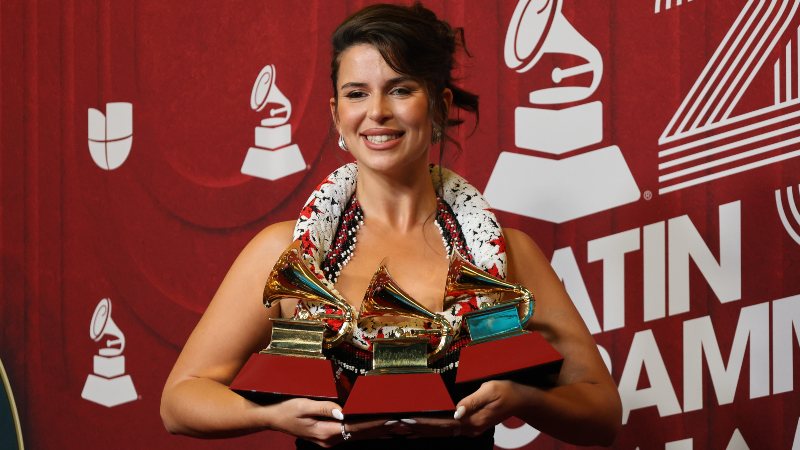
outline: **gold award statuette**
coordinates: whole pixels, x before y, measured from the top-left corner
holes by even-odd
[[[455,411],[455,406],[440,376],[428,367],[428,363],[439,358],[453,339],[454,331],[450,324],[440,315],[429,311],[400,288],[390,275],[386,267],[382,265],[374,275],[361,306],[358,321],[388,322],[401,318],[417,319],[431,324],[434,328],[410,331],[407,337],[373,339],[373,369],[364,376],[357,379],[344,407],[345,415],[371,415],[396,416],[412,414],[417,415],[433,415]],[[437,346],[428,352],[430,339],[426,335],[439,336]]]
[[[539,333],[527,331],[524,327],[533,315],[535,302],[532,294],[525,286],[509,283],[491,275],[464,259],[458,252],[454,251],[451,255],[445,291],[445,309],[458,299],[467,295],[489,295],[512,294],[515,298],[494,303],[463,315],[471,340],[470,344],[461,350],[455,383],[465,383],[497,378],[509,378],[529,384],[539,384],[544,382],[540,376],[559,370],[563,357]]]
[[[333,374],[333,364],[325,358],[323,351],[339,344],[352,332],[355,322],[353,309],[338,292],[323,281],[317,278],[302,259],[300,241],[295,241],[283,253],[274,267],[264,288],[263,302],[267,309],[283,298],[294,298],[321,302],[333,306],[339,314],[318,314],[313,316],[304,309],[293,319],[271,318],[272,329],[270,344],[266,349],[250,357],[231,384],[230,388],[244,397],[259,403],[267,403],[291,397],[303,397],[319,399],[338,399],[339,395]],[[325,324],[324,319],[335,319],[343,321],[341,326],[335,333]]]

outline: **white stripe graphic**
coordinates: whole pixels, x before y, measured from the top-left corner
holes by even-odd
[[[787,188],[787,196],[789,203],[790,209],[795,220],[800,225],[800,213],[795,202],[794,197],[792,194],[792,185]]]
[[[666,181],[680,177],[689,174],[695,173],[706,169],[715,167],[757,155],[765,153],[791,145],[796,143],[800,143],[800,136],[789,140],[779,142],[763,147],[758,148],[737,154],[711,161],[688,168],[674,172],[665,175],[659,176],[659,181]]]
[[[775,191],[775,198],[776,204],[780,219],[784,227],[787,232],[792,238],[796,242],[800,245],[800,237],[797,233],[792,227],[789,223],[782,204],[781,197],[781,190],[779,189]],[[793,213],[796,212],[796,206],[794,206],[794,202],[791,191],[791,187],[787,188],[787,192],[790,204],[794,209]],[[796,218],[797,221],[797,215]]]
[[[734,98],[720,120],[726,120],[730,115],[746,91],[753,79],[768,57],[778,40],[770,39],[772,32],[778,24],[780,20],[774,20],[770,22],[767,31],[762,33],[756,48],[750,54],[743,69],[737,76],[734,82],[736,86],[731,86],[721,103],[712,115],[710,121],[717,121],[717,113],[732,93],[737,92]],[[792,17],[798,6],[796,2],[789,14],[784,14],[790,0],[784,0],[781,5],[778,15],[782,21],[777,35],[783,35],[790,22]],[[765,14],[762,18],[759,24],[759,30],[769,16]],[[748,76],[740,86],[739,82],[744,75]],[[756,65],[752,65],[753,60],[760,56]],[[771,6],[774,6],[774,2],[770,1]]]
[[[792,152],[783,154],[770,158],[751,163],[738,167],[732,168],[727,170],[684,182],[658,189],[660,194],[664,194],[700,184],[716,179],[747,171],[785,160],[800,156],[800,150],[796,150]]]
[[[671,9],[673,5],[672,6],[671,0],[655,0],[654,13],[657,14],[662,11],[662,2],[664,6],[663,10],[665,11]],[[675,6],[680,6],[684,4],[684,0],[676,0],[674,7]],[[694,0],[686,0],[686,3],[692,2]]]
[[[713,118],[717,115],[720,109],[730,94],[730,90],[734,88],[741,77],[749,68],[753,55],[759,50],[759,46],[763,43],[763,36],[754,50],[750,48],[758,36],[759,32],[763,27],[766,19],[771,13],[775,6],[774,2],[768,2],[769,6],[766,12],[760,13],[765,1],[761,0],[757,12],[750,17],[741,33],[726,55],[726,59],[735,53],[734,63],[728,69],[720,81],[711,83],[715,88],[711,98],[706,100],[704,107],[691,128],[698,128],[703,119],[703,125],[714,122]],[[736,77],[723,95],[722,100],[718,100],[720,93],[726,86],[728,80],[735,71]],[[758,15],[760,18],[755,29],[751,30],[752,24]],[[747,39],[742,46],[736,45],[744,35]],[[713,105],[717,105],[709,117],[707,113]],[[750,54],[743,66],[741,64],[742,58]],[[719,69],[724,67],[725,61],[723,59]]]
[[[665,150],[660,151],[657,155],[661,158],[677,153],[688,150],[713,142],[769,126],[784,121],[800,117],[800,110],[778,116],[722,133],[714,135]],[[751,118],[751,117],[782,109],[789,109],[790,106],[800,104],[799,100],[793,100],[791,103],[768,107],[761,110],[739,116],[727,124],[718,124],[718,127],[724,125],[728,125]],[[693,134],[698,134],[701,132],[697,132]]]
[[[708,156],[724,152],[735,148],[767,139],[794,131],[800,130],[800,123],[794,125],[733,142],[719,147],[717,147],[659,164],[659,169],[666,169]]]
[[[794,18],[800,5],[800,0],[747,0],[733,23],[659,138],[658,158],[687,153],[679,158],[658,163],[658,171],[681,169],[658,176],[661,183],[689,176],[697,177],[668,186],[660,186],[659,193],[666,193],[750,170],[797,156],[800,139],[796,134],[800,127],[800,110],[796,110],[800,94],[800,27],[795,31],[772,68],[773,83],[772,104],[761,109],[730,117],[733,112]],[[776,137],[784,139],[758,148],[751,148]],[[713,173],[706,172],[731,164],[743,164]],[[714,147],[717,141],[734,140]],[[716,135],[712,134],[723,127],[728,129]],[[664,148],[680,141],[684,142],[671,148]],[[702,163],[691,166],[692,162],[703,159]],[[767,131],[777,124],[780,128]],[[775,155],[776,151],[790,151]]]

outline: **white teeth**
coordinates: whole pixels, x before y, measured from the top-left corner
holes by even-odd
[[[400,137],[400,134],[394,134],[392,135],[370,135],[366,136],[366,139],[372,143],[378,144],[386,142]]]

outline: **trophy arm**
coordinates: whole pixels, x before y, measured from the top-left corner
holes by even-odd
[[[520,302],[518,311],[520,316],[520,323],[523,329],[533,316],[535,308],[535,299],[530,290],[519,284]]]
[[[437,347],[429,353],[428,358],[429,362],[434,361],[443,356],[444,352],[450,345],[455,335],[455,331],[448,321],[443,316],[438,316],[434,322],[435,323],[440,326],[440,338]]]
[[[330,349],[337,346],[350,336],[351,336],[355,325],[355,316],[351,308],[347,307],[342,310],[344,314],[343,316],[336,316],[336,318],[341,318],[343,322],[337,333],[331,336],[326,336],[323,343],[324,349]]]

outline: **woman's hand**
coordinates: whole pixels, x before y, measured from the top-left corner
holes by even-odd
[[[409,438],[466,436],[471,437],[479,436],[491,428],[514,415],[519,405],[518,384],[510,381],[491,380],[483,383],[478,390],[461,400],[458,404],[454,418],[443,418],[417,417],[386,421],[386,431],[392,436],[401,436]]]
[[[514,415],[520,406],[520,401],[519,384],[506,380],[491,380],[483,383],[478,390],[464,398],[458,403],[454,418],[459,421],[462,427],[460,431],[464,436],[477,436]]]
[[[271,418],[269,428],[287,433],[312,442],[326,448],[330,447],[343,441],[341,421],[343,417],[340,406],[333,402],[327,401],[319,401],[303,398],[295,398],[264,407],[269,411]]]
[[[327,448],[342,443],[347,435],[348,439],[359,440],[389,438],[407,433],[407,431],[392,425],[398,421],[389,421],[385,418],[359,421],[345,421],[340,406],[333,402],[325,401],[318,401],[302,398],[296,398],[268,406],[273,417],[270,424],[271,429],[284,432],[312,442],[322,447]]]

